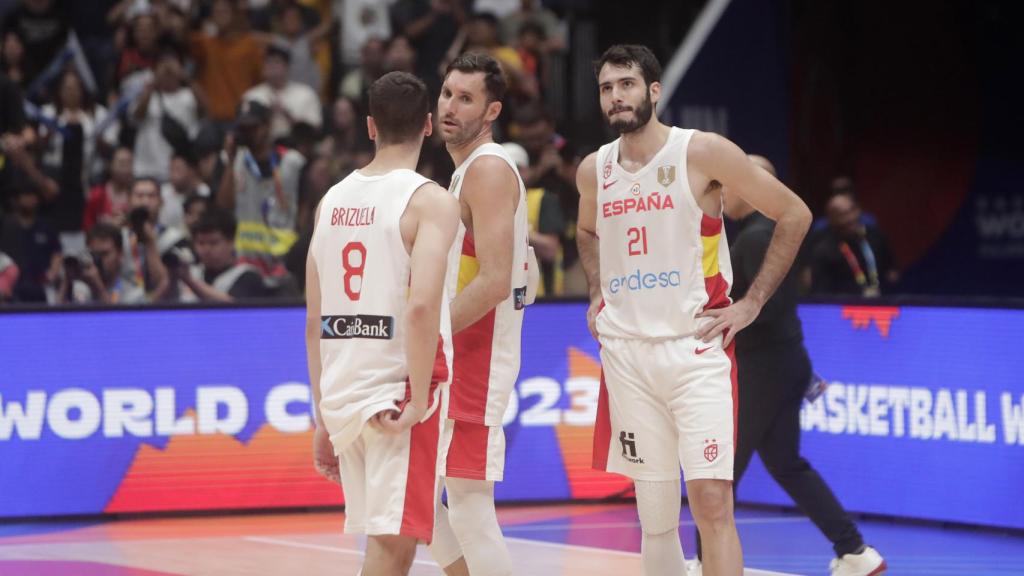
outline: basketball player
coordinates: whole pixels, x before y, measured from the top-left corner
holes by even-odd
[[[493,142],[491,125],[499,116],[507,83],[498,61],[486,54],[468,53],[457,58],[448,66],[438,102],[439,127],[456,167],[449,189],[461,206],[461,224],[449,257],[447,287],[450,299],[454,354],[451,396],[445,430],[446,453],[442,471],[448,496],[448,510],[439,504],[432,555],[449,576],[503,576],[511,574],[511,563],[497,520],[494,505],[494,483],[503,479],[505,443],[502,418],[519,371],[521,325],[527,297],[528,229],[524,186],[514,163],[502,146]]]
[[[330,189],[318,208],[307,263],[307,355],[315,403],[314,463],[325,476],[342,482],[346,498],[346,532],[368,534],[363,576],[408,574],[418,541],[431,542],[443,411],[442,400],[449,373],[450,329],[444,285],[447,254],[458,227],[458,204],[445,189],[414,172],[423,138],[431,133],[429,92],[421,80],[407,73],[391,72],[374,82],[369,93],[368,132],[376,147],[375,159]]]
[[[577,239],[590,288],[589,328],[600,341],[605,387],[601,390],[594,444],[595,466],[634,478],[642,536],[642,565],[646,576],[679,575],[686,571],[678,534],[680,503],[679,467],[681,463],[690,505],[704,541],[704,572],[710,576],[739,576],[742,572],[742,553],[733,517],[732,482],[735,423],[735,370],[732,341],[736,333],[751,323],[790,267],[811,219],[810,211],[791,190],[752,164],[737,146],[719,135],[665,126],[653,114],[660,97],[660,63],[646,47],[619,44],[608,49],[595,65],[602,109],[610,126],[622,136],[584,159],[576,176],[581,197]],[[745,298],[734,303],[728,298],[732,273],[721,218],[723,185],[740,192],[749,203],[778,223],[764,262]]]

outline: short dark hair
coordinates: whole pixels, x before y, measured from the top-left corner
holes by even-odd
[[[145,176],[135,178],[132,184],[132,190],[134,190],[135,186],[142,183],[148,183],[153,185],[159,195],[161,189],[161,185],[160,181],[153,177]]]
[[[194,193],[186,197],[183,204],[183,208],[185,212],[189,211],[193,205],[200,203],[204,205],[209,208],[211,203],[210,198]]]
[[[430,110],[430,99],[429,92],[424,82],[415,76],[406,72],[394,71],[383,75],[372,84],[369,91],[369,114],[373,119],[378,132],[377,143],[382,145],[404,142],[414,139],[421,133]]]
[[[489,102],[502,101],[508,88],[508,79],[500,64],[494,57],[482,52],[467,52],[455,58],[448,66],[445,72],[446,79],[452,71],[459,71],[466,74],[477,73],[484,74],[485,89]]]
[[[547,40],[547,32],[544,26],[534,19],[526,19],[519,27],[516,35],[520,37],[526,34],[533,33],[542,40]]]
[[[470,19],[473,21],[477,21],[484,22],[493,27],[493,28],[497,28],[499,25],[499,19],[495,14],[491,12],[484,11],[482,12],[478,12],[473,14]]]
[[[194,235],[206,233],[221,233],[228,241],[233,241],[235,237],[237,229],[237,221],[235,217],[231,212],[212,206],[208,206],[197,222],[193,230]]]
[[[123,238],[121,229],[110,224],[101,222],[94,225],[87,234],[87,244],[91,244],[94,240],[107,240],[113,243],[117,251],[123,252]]]
[[[611,64],[620,67],[630,67],[634,65],[638,66],[645,81],[648,86],[655,82],[660,82],[662,71],[661,65],[655,56],[647,46],[627,44],[616,44],[607,49],[598,60],[594,61],[594,74],[598,77],[602,68],[605,64]]]

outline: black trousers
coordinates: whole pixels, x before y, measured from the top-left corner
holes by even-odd
[[[734,493],[756,450],[773,478],[832,543],[837,556],[855,552],[863,545],[862,536],[829,487],[809,462],[800,455],[800,435],[799,414],[805,391],[811,376],[811,363],[801,342],[793,342],[737,352],[739,400],[738,435],[734,465]],[[698,532],[697,537],[698,554],[700,554],[700,536]]]

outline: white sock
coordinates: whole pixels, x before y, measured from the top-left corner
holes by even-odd
[[[677,576],[685,573],[685,562],[682,547],[680,543],[678,529],[681,506],[681,486],[679,480],[658,482],[646,481],[635,481],[638,513],[642,530],[641,557],[644,576]]]
[[[455,534],[452,529],[449,518],[449,509],[442,503],[439,490],[435,513],[435,520],[432,541],[428,549],[435,562],[443,569],[449,566],[463,556],[462,549]],[[446,480],[441,478],[442,486]]]
[[[457,538],[470,573],[474,576],[509,576],[512,572],[511,561],[497,519],[494,505],[493,482],[473,480],[446,478],[449,506],[449,521],[452,529]]]

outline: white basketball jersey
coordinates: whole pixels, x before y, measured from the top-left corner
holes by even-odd
[[[457,199],[461,197],[462,185],[467,169],[480,156],[491,155],[500,157],[513,169],[519,182],[519,199],[515,210],[513,255],[510,296],[477,322],[453,335],[453,376],[448,414],[451,419],[491,426],[500,425],[519,372],[522,324],[527,282],[528,228],[525,187],[514,163],[500,144],[487,143],[477,147],[453,173],[450,190]],[[477,274],[479,269],[473,237],[461,221],[449,256],[447,286],[449,297],[454,299]]]
[[[399,169],[380,176],[366,176],[356,171],[328,190],[321,204],[318,224],[309,248],[317,265],[321,296],[321,411],[336,451],[356,439],[367,418],[406,399],[408,371],[405,344],[405,315],[410,277],[410,258],[401,237],[400,220],[414,192],[430,181],[412,170]],[[440,331],[428,416],[437,408],[439,395],[447,383],[451,359],[449,306],[446,294],[442,299]]]
[[[597,319],[597,330],[602,337],[637,339],[677,338],[692,335],[697,327],[696,315],[705,309],[728,306],[732,272],[721,218],[707,216],[698,205],[689,187],[687,171],[687,148],[693,131],[672,127],[667,142],[648,164],[635,173],[628,172],[618,164],[620,139],[599,148],[597,159],[597,232],[600,250],[600,277],[604,306]]]

